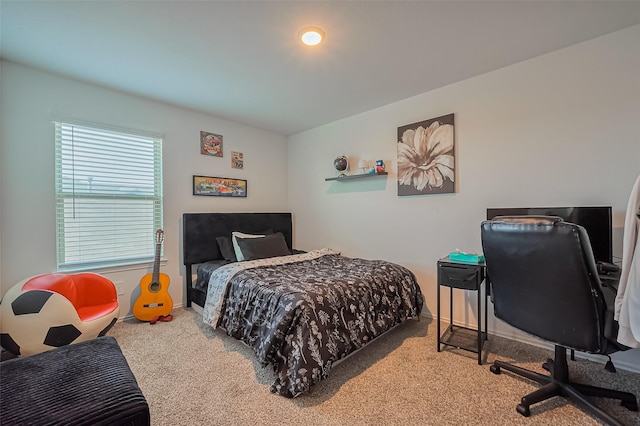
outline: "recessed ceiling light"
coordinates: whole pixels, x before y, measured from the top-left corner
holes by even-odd
[[[320,29],[316,27],[309,27],[311,28],[306,28],[300,32],[300,38],[302,42],[306,45],[311,46],[315,46],[321,43],[324,38],[324,32]]]

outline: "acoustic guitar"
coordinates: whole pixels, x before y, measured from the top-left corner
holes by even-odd
[[[168,290],[170,279],[168,275],[159,272],[161,247],[164,237],[164,231],[160,229],[156,231],[156,246],[153,272],[143,276],[140,281],[140,294],[134,303],[132,310],[136,319],[143,321],[151,321],[155,318],[161,317],[169,315],[173,308],[173,302]]]

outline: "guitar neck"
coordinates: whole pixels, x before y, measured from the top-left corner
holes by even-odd
[[[153,269],[152,278],[152,282],[155,283],[159,282],[159,273],[160,259],[161,247],[161,243],[157,243],[156,246],[155,256]]]

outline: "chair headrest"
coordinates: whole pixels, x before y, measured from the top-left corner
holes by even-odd
[[[497,216],[487,222],[499,222],[519,224],[534,225],[553,225],[560,222],[564,222],[562,218],[558,216],[545,216],[523,215],[519,216],[515,215],[513,216]]]

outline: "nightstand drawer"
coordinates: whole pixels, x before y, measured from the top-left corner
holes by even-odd
[[[438,264],[438,281],[439,285],[455,288],[471,290],[478,290],[479,286],[482,281],[481,272],[478,268],[471,265],[464,265]]]

